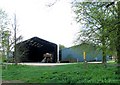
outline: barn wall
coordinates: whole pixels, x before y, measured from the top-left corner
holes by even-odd
[[[84,61],[83,56],[83,52],[86,52],[86,60],[89,61],[96,61],[94,60],[101,61],[102,59],[102,51],[98,50],[97,50],[92,46],[86,46],[88,45],[85,46],[81,45],[79,46],[80,45],[68,48],[64,48],[61,50],[62,60],[60,61],[64,61],[68,58],[71,58],[71,56],[74,60],[79,61]],[[108,61],[108,56],[107,59]]]
[[[84,60],[81,54],[80,56],[78,53],[74,52],[74,50],[70,48],[64,48],[64,50],[63,48],[61,53],[62,55],[62,59],[61,60],[63,61],[67,59],[67,58],[71,58],[71,57],[77,61],[78,60],[79,61],[83,61]]]

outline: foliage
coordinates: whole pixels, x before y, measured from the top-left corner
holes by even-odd
[[[117,14],[118,12],[118,16],[117,19],[118,17],[117,28],[117,34],[116,32],[117,36],[118,36],[116,41],[117,41],[116,45],[117,53],[117,63],[120,64],[120,1],[118,1],[117,4],[118,8],[117,6],[118,9]],[[120,74],[120,72],[120,68],[118,68],[119,70],[118,70]]]
[[[6,12],[1,9],[0,10],[0,29],[6,28],[9,23],[8,20],[7,16],[8,16]]]
[[[65,48],[65,46],[60,44],[59,47],[60,50],[64,48]]]
[[[117,37],[116,32],[116,27],[115,23],[116,24],[118,20],[116,17],[117,17],[117,10],[116,12],[117,8],[114,6],[111,7],[113,8],[106,8],[106,6],[110,3],[106,2],[82,2],[80,3],[78,2],[74,4],[73,9],[75,11],[76,15],[76,21],[82,24],[83,24],[83,28],[82,29],[79,33],[79,35],[77,41],[81,42],[85,42],[94,43],[96,45],[102,50],[103,54],[103,64],[106,60],[105,61],[106,54],[112,54],[110,55],[116,54],[116,48],[115,50],[116,44],[115,42]],[[112,52],[111,50],[112,48]]]
[[[9,43],[10,29],[8,28],[9,22],[9,21],[7,13],[1,9],[0,10],[0,48],[2,51],[2,55],[5,59],[7,57],[9,48]]]
[[[17,65],[10,65],[9,64],[8,69],[4,69],[2,72],[3,74],[2,76],[3,80],[20,80],[26,83],[65,83],[69,84],[78,83],[119,83],[120,81],[118,78],[119,78],[119,76],[115,74],[116,68],[114,65],[115,64],[109,64],[108,63],[107,68],[104,68],[102,64],[87,64],[87,66],[86,67],[84,63],[77,63],[79,64],[75,64],[60,66],[43,66],[33,66]]]
[[[21,41],[23,37],[21,35],[17,37],[15,36],[17,33],[18,32],[14,31],[17,26],[15,18],[13,23],[11,18],[11,20],[9,19],[7,18],[9,18],[6,12],[1,9],[0,10],[0,50],[2,50],[2,59],[5,59],[2,61],[5,61],[9,62],[7,61],[13,62],[14,59],[10,57],[13,57],[13,50],[16,50],[14,48],[16,43],[20,42]]]
[[[21,62],[22,59],[25,59],[26,61],[27,57],[26,56],[28,51],[27,46],[26,47],[23,43],[19,42],[21,43],[17,43],[16,46],[16,54],[14,54],[14,57],[17,57],[15,59],[15,63]]]

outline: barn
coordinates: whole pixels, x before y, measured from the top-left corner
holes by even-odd
[[[97,49],[94,45],[85,43],[82,43],[82,44],[74,46],[67,48],[63,48],[61,51],[61,57],[62,55],[61,61],[77,62],[83,62],[84,60],[83,56],[83,52],[87,53],[86,54],[86,61],[102,61],[102,51]],[[108,57],[107,58],[108,60]]]
[[[43,55],[47,53],[53,54],[52,55],[52,62],[57,62],[57,44],[53,43],[37,37],[32,37],[34,38],[31,38],[22,42],[18,43],[16,46],[16,53],[17,57],[16,55],[18,62],[40,62],[44,59]]]

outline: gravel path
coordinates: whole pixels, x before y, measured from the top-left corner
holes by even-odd
[[[74,64],[78,64],[76,63],[17,63],[20,65],[25,65],[38,66],[56,66],[65,65]],[[101,62],[86,62],[89,63],[103,63]],[[10,64],[15,64],[13,63],[7,63]]]
[[[65,65],[74,64],[78,64],[76,63],[17,63],[20,65],[25,65],[38,66],[54,66]],[[10,64],[15,64],[13,63],[7,63]]]

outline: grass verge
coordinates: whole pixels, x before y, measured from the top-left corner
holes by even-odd
[[[26,83],[66,83],[70,84],[75,83],[118,83],[120,82],[119,77],[119,76],[115,74],[115,71],[118,69],[114,66],[111,66],[109,62],[109,64],[106,68],[102,65],[104,64],[91,64],[77,63],[79,64],[74,64],[62,66],[50,66],[46,67],[42,66],[33,66],[17,65],[8,65],[8,68],[2,70],[2,76],[3,80],[18,80],[22,81]]]

